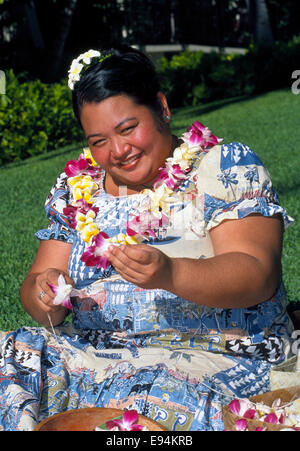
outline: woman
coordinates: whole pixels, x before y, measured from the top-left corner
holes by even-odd
[[[287,356],[291,325],[285,310],[285,295],[281,277],[281,255],[283,231],[292,221],[280,205],[268,173],[257,155],[248,147],[239,143],[224,144],[198,121],[180,138],[172,135],[170,128],[171,113],[165,95],[161,92],[155,71],[147,58],[137,50],[124,48],[107,52],[89,51],[74,60],[69,73],[69,85],[73,92],[74,112],[90,146],[78,159],[68,162],[46,201],[46,211],[50,221],[49,228],[36,233],[41,242],[34,262],[21,288],[21,302],[32,317],[45,326],[62,324],[68,311],[66,302],[60,303],[70,290],[57,300],[55,286],[68,284],[74,287],[71,293],[73,327],[66,324],[56,329],[58,336],[51,334],[51,361],[46,374],[42,364],[43,384],[39,419],[62,410],[87,406],[133,408],[161,423],[171,430],[203,430],[222,429],[221,407],[236,396],[246,397],[268,390],[268,376],[272,364],[282,361]],[[58,371],[64,372],[64,382],[58,384]],[[57,400],[59,390],[64,394],[61,404]]]

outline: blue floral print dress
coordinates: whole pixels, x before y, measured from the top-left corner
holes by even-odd
[[[269,390],[269,377],[272,366],[285,360],[289,353],[292,324],[286,312],[286,293],[281,280],[273,297],[252,307],[231,309],[211,308],[188,301],[164,290],[148,290],[140,288],[121,278],[111,266],[107,269],[86,266],[80,259],[87,246],[62,212],[69,202],[69,191],[66,174],[62,173],[47,198],[45,207],[50,226],[35,233],[39,240],[60,240],[72,244],[68,270],[78,292],[72,299],[72,323],[66,322],[56,329],[56,335],[46,328],[26,328],[3,335],[0,348],[1,376],[6,375],[0,385],[0,428],[16,430],[33,429],[38,421],[61,411],[82,407],[112,407],[122,409],[132,408],[162,424],[169,430],[183,431],[194,430],[223,430],[222,407],[234,397],[249,397]],[[160,229],[158,238],[147,243],[174,257],[209,258],[214,255],[209,231],[226,219],[236,220],[255,213],[265,216],[281,215],[286,229],[293,221],[281,205],[268,173],[260,159],[248,146],[234,142],[213,147],[210,151],[199,155],[187,180],[182,187],[182,200],[171,205],[169,225]],[[103,187],[104,171],[100,170],[96,206],[100,209],[96,219],[98,227],[110,236],[122,232],[133,211],[138,211],[147,200],[143,194],[115,197],[107,194]],[[9,374],[11,358],[19,372],[12,380]]]

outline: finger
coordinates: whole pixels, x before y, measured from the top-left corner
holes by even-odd
[[[46,293],[42,290],[38,296],[38,301],[40,306],[42,310],[49,313],[54,311],[57,310],[57,305],[56,307],[53,303],[53,299]]]
[[[110,254],[109,258],[111,263],[115,269],[122,277],[130,282],[134,283],[138,283],[141,277],[144,273],[143,268],[135,262],[129,259],[122,253],[118,252],[118,255],[114,255]]]
[[[149,246],[145,245],[124,245],[119,248],[119,249],[124,255],[128,257],[128,259],[133,261],[140,265],[145,265],[151,263],[152,259],[152,253],[153,249],[150,249]]]
[[[139,272],[139,273],[143,272],[143,268],[144,264],[142,256],[135,256],[136,259],[132,258],[131,252],[128,252],[127,248],[131,246],[121,246],[119,247],[112,247],[107,255],[107,257],[115,268],[116,270],[120,270],[125,273],[130,270],[134,272]]]

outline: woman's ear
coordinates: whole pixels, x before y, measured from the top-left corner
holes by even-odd
[[[159,101],[161,105],[162,114],[163,116],[163,120],[168,123],[170,122],[171,118],[171,113],[169,108],[167,99],[165,95],[161,92],[158,92],[157,96]]]

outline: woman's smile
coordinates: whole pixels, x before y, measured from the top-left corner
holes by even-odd
[[[124,161],[122,161],[119,163],[122,167],[122,169],[129,170],[134,169],[138,164],[139,163],[142,156],[142,153],[139,153],[129,158]]]

